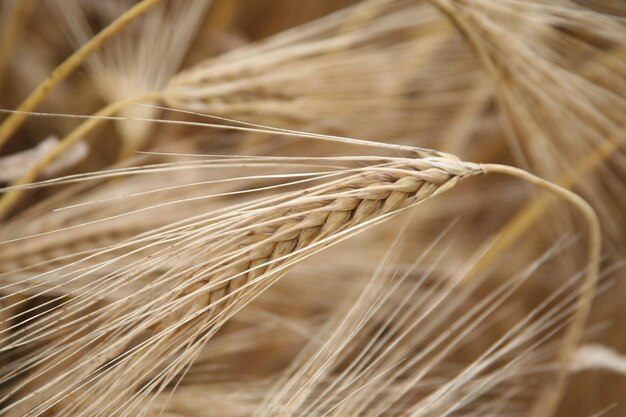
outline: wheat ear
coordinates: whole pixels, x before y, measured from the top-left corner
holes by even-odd
[[[519,169],[498,165],[466,163],[445,154],[418,152],[418,159],[398,158],[383,159],[383,163],[359,169],[347,177],[301,191],[264,199],[211,214],[205,220],[191,224],[175,225],[155,235],[155,239],[180,234],[157,253],[149,253],[140,269],[123,267],[99,283],[89,283],[93,288],[61,310],[52,312],[37,323],[14,333],[7,342],[7,349],[41,339],[64,316],[69,318],[60,326],[66,330],[40,353],[24,359],[20,366],[7,373],[9,379],[29,370],[36,372],[11,391],[3,400],[13,399],[12,412],[27,413],[48,409],[69,400],[62,408],[87,414],[106,404],[132,408],[145,390],[161,390],[182,371],[198,349],[224,322],[298,262],[403,210],[451,188],[461,179],[479,174],[500,173],[516,176],[566,198],[583,212],[590,224],[590,258],[586,280],[581,290],[578,309],[567,333],[560,360],[568,363],[578,342],[590,308],[598,273],[600,246],[598,219],[588,204],[576,195]],[[98,306],[97,300],[120,284],[137,281],[154,269],[159,262],[172,257],[183,259],[183,263],[164,273],[129,298],[106,306]],[[564,388],[567,376],[565,368],[558,373],[555,383],[541,402],[553,408]],[[128,347],[147,327],[154,330],[153,336],[133,348]],[[44,386],[31,392],[27,388],[39,377],[51,378]],[[69,271],[68,280],[73,275],[86,276],[84,270]],[[99,392],[99,402],[86,404],[95,392]],[[107,369],[101,368],[114,358],[116,364]],[[141,382],[147,380],[148,384],[136,392]]]
[[[50,74],[22,103],[17,109],[19,112],[11,114],[0,126],[0,149],[17,129],[18,129],[28,116],[27,112],[34,110],[45,98],[51,90],[68,76],[82,64],[86,59],[106,42],[110,38],[120,31],[138,17],[145,13],[161,0],[142,0],[141,2],[130,9],[95,36],[69,57],[53,71]]]
[[[12,404],[13,412],[24,413],[50,408],[67,396],[107,362],[121,354],[123,359],[116,360],[119,365],[112,368],[91,388],[101,390],[132,368],[133,378],[127,378],[107,395],[101,396],[115,405],[167,362],[201,334],[212,334],[215,328],[298,261],[366,227],[382,221],[397,212],[447,190],[464,177],[481,173],[479,165],[460,162],[451,157],[430,157],[416,159],[396,159],[396,163],[386,163],[322,186],[289,195],[289,199],[262,203],[261,207],[249,206],[228,219],[228,227],[218,220],[212,241],[205,241],[206,225],[180,242],[190,263],[172,274],[165,274],[159,282],[134,294],[131,309],[103,309],[100,316],[110,324],[107,330],[90,332],[86,336],[77,331],[62,337],[45,350],[49,359],[35,358],[24,363],[22,370],[44,365],[35,375],[43,375],[52,370],[69,367],[42,388],[23,396]],[[14,346],[37,337],[48,328],[45,322],[57,320],[56,314],[52,313],[28,333],[18,332],[18,339],[8,344]],[[124,354],[129,343],[146,327],[152,327],[156,332],[149,343]],[[88,393],[81,393],[70,407],[88,414],[94,405],[81,403]],[[91,350],[88,362],[76,358],[75,351],[80,346]],[[82,311],[84,306],[69,307],[63,314]],[[114,336],[118,339],[111,347],[101,342]],[[168,372],[159,377],[171,380],[177,372]],[[80,315],[75,322],[76,327],[85,328]],[[20,384],[13,393],[21,393],[26,385]],[[127,329],[119,333],[119,325]]]

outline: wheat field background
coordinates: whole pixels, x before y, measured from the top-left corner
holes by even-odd
[[[300,416],[626,416],[626,2],[619,0],[0,0],[0,416],[165,416],[169,417]]]

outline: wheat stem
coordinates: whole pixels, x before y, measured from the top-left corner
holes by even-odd
[[[499,256],[519,239],[525,231],[527,231],[554,202],[548,194],[537,198],[521,209],[504,227],[498,234],[496,240],[490,243],[489,248],[474,265],[468,274],[468,279],[472,279],[478,276],[487,266],[492,264]],[[616,135],[599,145],[596,150],[578,165],[577,169],[558,180],[555,184],[567,189],[573,188],[579,180],[597,168],[612,155],[626,140],[626,134],[620,131],[620,135]]]
[[[588,252],[589,257],[586,274],[580,289],[578,306],[565,336],[563,346],[560,352],[559,359],[561,365],[552,384],[543,393],[535,404],[530,415],[534,417],[546,416],[552,416],[556,409],[566,387],[570,364],[580,341],[584,327],[590,312],[598,280],[601,251],[601,232],[599,220],[593,208],[581,197],[565,188],[540,178],[521,169],[504,165],[490,164],[481,164],[485,173],[499,173],[514,176],[547,190],[563,198],[573,204],[585,218],[589,225]]]

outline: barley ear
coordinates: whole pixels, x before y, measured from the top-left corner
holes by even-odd
[[[130,9],[91,39],[79,49],[71,55],[50,74],[22,103],[18,108],[18,112],[10,115],[0,126],[0,148],[5,144],[13,133],[18,129],[28,116],[27,112],[34,110],[45,98],[51,90],[68,76],[82,64],[88,57],[105,43],[110,38],[120,31],[138,17],[145,13],[161,0],[143,0],[138,4]]]
[[[532,408],[530,416],[535,417],[548,417],[554,414],[566,387],[570,366],[581,339],[585,324],[590,312],[598,280],[601,251],[601,232],[599,220],[593,208],[580,196],[560,186],[542,179],[528,172],[521,169],[504,165],[492,164],[480,164],[485,174],[498,173],[517,177],[557,195],[568,201],[578,208],[589,224],[588,251],[588,263],[584,280],[581,286],[578,302],[578,307],[566,332],[564,342],[559,355],[560,368],[557,372],[554,380],[540,396]]]

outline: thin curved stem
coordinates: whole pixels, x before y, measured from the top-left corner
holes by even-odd
[[[51,90],[68,76],[76,69],[94,52],[98,49],[110,38],[120,31],[134,20],[145,13],[161,0],[142,0],[141,2],[127,11],[108,26],[92,38],[79,49],[76,51],[54,70],[49,75],[22,103],[17,109],[18,112],[10,115],[0,126],[0,148],[6,143],[11,136],[22,124],[28,116],[28,112],[33,111],[45,98]]]
[[[489,248],[476,263],[468,274],[468,278],[474,278],[520,238],[540,217],[542,213],[549,209],[554,202],[550,197],[543,195],[530,202],[523,208],[501,229],[495,241],[491,242]],[[626,132],[622,132],[618,135],[615,135],[598,146],[595,151],[580,163],[575,170],[562,177],[556,184],[567,189],[571,189],[585,176],[598,167],[614,153],[626,140]]]
[[[495,164],[480,164],[486,174],[493,173],[498,173],[517,177],[555,194],[570,202],[582,213],[589,225],[588,250],[588,263],[585,277],[582,283],[576,311],[565,335],[563,345],[559,357],[560,368],[557,372],[555,379],[541,395],[531,411],[530,415],[534,417],[545,417],[554,415],[567,384],[569,372],[569,366],[581,339],[584,328],[592,306],[598,279],[601,253],[601,232],[599,220],[593,208],[580,196],[560,186],[547,181],[519,168]]]

